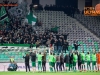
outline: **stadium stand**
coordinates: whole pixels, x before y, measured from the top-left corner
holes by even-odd
[[[82,14],[75,14],[75,18],[79,21],[92,32],[98,36],[99,38],[100,36],[100,25],[99,27],[100,21],[99,22],[100,18],[99,16],[94,17],[96,16],[85,16]]]
[[[29,48],[31,43],[34,44],[38,43],[37,42],[41,45],[46,45],[46,42],[50,42],[47,46],[48,46],[49,48],[50,44],[55,44],[53,43],[55,42],[51,43],[52,40],[56,41],[54,40],[57,38],[53,38],[57,36],[57,35],[62,36],[64,35],[62,34],[66,34],[66,36],[68,32],[69,34],[68,36],[67,39],[69,43],[69,50],[74,50],[74,45],[73,47],[74,40],[76,43],[76,40],[78,44],[80,44],[79,48],[77,49],[80,51],[84,50],[86,53],[88,50],[91,51],[94,49],[97,51],[98,51],[100,47],[99,43],[100,43],[98,39],[93,36],[92,36],[91,32],[88,32],[84,30],[81,25],[78,25],[77,21],[71,17],[66,15],[63,11],[37,11],[39,10],[35,11],[35,15],[39,18],[37,19],[42,22],[42,26],[40,27],[41,26],[36,26],[35,29],[36,29],[36,33],[34,35],[33,28],[32,30],[31,26],[22,26],[19,24],[14,24],[14,26],[11,25],[12,29],[10,32],[11,33],[7,33],[10,31],[3,31],[2,34],[1,39],[0,39],[2,44],[0,46],[3,46],[4,47],[3,49],[0,50],[1,51],[0,54],[0,62],[8,62],[10,57],[13,56],[17,62],[21,62],[22,61],[22,57],[29,49],[26,48],[26,52],[24,48],[15,48],[13,49],[13,47],[12,48],[12,49],[10,48],[5,48],[5,47],[7,47],[8,46],[4,44],[4,43],[8,43],[9,46],[9,43],[13,43],[12,44],[11,46],[15,46],[14,45],[14,43],[17,47],[18,44],[28,44]],[[58,30],[58,34],[50,32],[49,31],[47,36],[46,34],[46,29],[49,30],[53,27],[51,26],[56,26],[61,27]],[[16,36],[13,38],[9,38],[6,36],[13,36],[11,37]],[[81,16],[80,19],[81,21]],[[20,38],[17,37],[19,36]],[[37,40],[38,38],[38,42]],[[43,42],[44,40],[45,42]],[[61,46],[63,46],[62,44]],[[40,48],[39,50],[41,50]],[[6,39],[7,38],[9,39]],[[51,39],[52,38],[54,39]]]
[[[88,32],[84,31],[85,30],[81,28],[83,27],[77,25],[75,21],[74,23],[74,19],[68,16],[61,11],[42,11],[35,14],[38,16],[39,20],[41,20],[43,24],[43,28],[39,29],[38,27],[37,30],[39,30],[39,33],[43,31],[44,29],[48,27],[50,29],[52,25],[57,26],[55,25],[60,26],[59,33],[61,34],[66,33],[70,33],[69,37],[68,35],[68,40],[72,45],[73,41],[78,40],[78,41],[82,41],[86,44],[88,44],[90,39],[91,42],[89,43],[92,44],[92,42],[96,41],[95,42],[99,41],[94,39],[96,38],[92,38],[94,37],[89,34],[91,33],[86,33]]]

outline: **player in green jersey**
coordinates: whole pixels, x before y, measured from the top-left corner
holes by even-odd
[[[55,65],[56,61],[56,58],[54,53],[53,55],[53,64],[52,68],[53,66],[53,71],[56,71]]]
[[[65,66],[65,70],[68,71],[69,69],[69,57],[70,59],[69,54],[66,54],[64,58]]]
[[[37,55],[38,65],[38,71],[41,72],[42,70],[42,57],[41,52]]]
[[[86,57],[87,68],[88,72],[90,70],[91,72],[90,60],[90,53],[88,51]]]
[[[70,54],[69,52],[69,58],[70,56],[69,61],[69,71],[72,71],[73,69],[73,50]]]
[[[52,73],[53,69],[53,61],[54,57],[52,53],[50,53],[49,58],[49,62],[50,70]]]
[[[96,53],[93,53],[92,56],[92,70],[95,71],[97,70],[96,61],[97,61],[96,57]]]
[[[81,67],[81,71],[85,71],[85,57],[84,50],[81,54],[81,61],[82,59]]]
[[[76,51],[73,55],[73,68],[75,72],[76,70],[76,64],[78,60],[78,57]]]

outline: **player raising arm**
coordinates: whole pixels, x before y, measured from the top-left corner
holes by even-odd
[[[90,60],[90,53],[88,51],[86,57],[87,68],[88,72],[90,70],[91,72]]]
[[[41,52],[37,55],[38,65],[38,71],[41,72],[42,70],[42,57]]]
[[[93,53],[92,56],[92,70],[95,71],[97,70],[96,61],[97,61],[96,57],[96,53]]]

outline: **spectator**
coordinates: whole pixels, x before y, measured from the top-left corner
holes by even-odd
[[[8,71],[16,71],[18,67],[16,63],[14,62],[12,62],[9,64]]]
[[[42,22],[40,22],[42,21],[38,22],[38,26],[42,26]]]
[[[58,33],[58,28],[60,27],[56,26],[52,28],[51,27],[51,32]]]
[[[75,50],[78,50],[78,46],[80,46],[80,44],[74,43],[74,46]]]
[[[14,63],[14,71],[17,71],[18,67],[17,63],[15,61]]]
[[[50,39],[48,39],[46,43],[47,48],[50,44]]]
[[[56,53],[58,49],[57,48],[57,44],[58,40],[56,39],[54,43],[54,50]]]
[[[68,52],[68,49],[69,43],[65,40],[64,39],[63,49],[66,54],[66,49]]]
[[[57,43],[58,54],[59,53],[61,53],[62,49],[62,40],[60,38]]]

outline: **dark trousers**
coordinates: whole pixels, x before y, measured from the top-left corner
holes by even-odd
[[[46,71],[46,61],[42,61],[42,67],[43,71]]]
[[[8,68],[8,71],[16,71],[18,69],[16,68]]]
[[[78,62],[78,69],[81,70],[81,62]]]
[[[64,70],[64,62],[60,62],[60,71]],[[63,69],[62,70],[62,68],[63,68]]]
[[[60,62],[56,62],[56,70],[59,71],[60,67]]]
[[[69,70],[70,72],[73,68],[73,62],[74,61],[70,60],[69,66]]]
[[[57,46],[58,52],[59,53],[61,53],[62,49],[62,46]]]
[[[27,71],[27,67],[30,72],[30,67],[29,63],[25,63],[26,73]]]
[[[68,46],[63,46],[63,52],[67,53],[66,52],[66,49],[68,52]]]
[[[63,46],[63,52],[67,53],[66,52],[66,48],[67,47]]]
[[[14,71],[14,69],[12,68],[8,68],[8,71]]]

